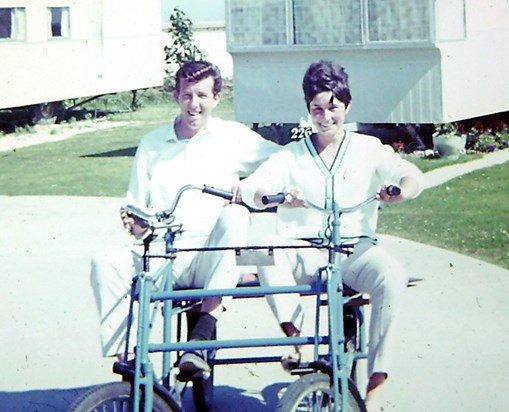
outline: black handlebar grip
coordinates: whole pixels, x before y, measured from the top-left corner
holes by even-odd
[[[208,186],[204,186],[202,192],[205,193],[220,197],[230,201],[232,200],[234,196],[232,192],[231,191],[227,191]]]
[[[401,192],[401,191],[400,187],[394,185],[390,185],[386,187],[386,193],[390,196],[396,196],[400,194]]]
[[[279,194],[272,195],[268,195],[262,196],[261,201],[264,205],[266,205],[270,203],[279,203],[281,204],[285,202],[285,197],[287,196],[283,193],[277,193]]]

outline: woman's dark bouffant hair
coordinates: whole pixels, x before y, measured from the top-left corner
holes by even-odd
[[[187,61],[180,67],[176,74],[176,90],[179,91],[181,81],[189,81],[196,82],[204,79],[210,76],[214,78],[214,85],[213,90],[214,94],[220,93],[222,86],[222,79],[220,71],[216,65],[206,61]]]
[[[331,61],[325,60],[321,60],[311,64],[307,70],[304,76],[302,85],[306,103],[308,109],[311,102],[317,94],[328,91],[332,92],[333,96],[348,106],[351,101],[351,95],[348,83],[348,75],[342,66]]]

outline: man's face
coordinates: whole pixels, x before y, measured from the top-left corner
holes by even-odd
[[[217,106],[221,95],[213,93],[214,80],[211,76],[196,82],[181,81],[179,89],[175,91],[174,96],[181,109],[181,114],[182,126],[188,131],[196,133],[206,128],[211,116],[213,108]]]
[[[333,96],[332,92],[322,92],[316,95],[310,103],[309,108],[310,116],[313,124],[318,132],[319,135],[328,139],[329,140],[343,135],[341,133],[348,108],[345,104]]]

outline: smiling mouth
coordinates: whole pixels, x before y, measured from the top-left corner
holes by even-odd
[[[321,123],[320,126],[323,130],[327,130],[331,129],[334,125],[335,124],[329,123],[325,124]]]

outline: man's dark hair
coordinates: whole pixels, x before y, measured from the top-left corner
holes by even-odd
[[[214,78],[214,83],[213,90],[214,94],[220,93],[222,86],[222,79],[220,71],[216,65],[206,61],[188,61],[182,64],[176,74],[176,82],[175,86],[177,91],[180,91],[180,85],[181,81],[196,82],[204,79],[210,76]]]
[[[311,64],[307,70],[304,76],[302,85],[304,93],[307,109],[316,95],[322,92],[332,92],[333,96],[348,106],[351,101],[351,96],[348,81],[348,75],[342,66],[331,61],[325,60],[321,60]]]

